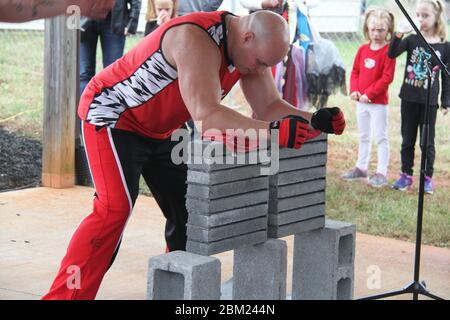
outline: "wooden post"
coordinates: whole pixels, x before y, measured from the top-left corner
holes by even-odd
[[[78,76],[77,71],[77,56],[78,48],[77,29],[67,27],[67,19],[65,15],[45,20],[45,46],[44,69],[44,101],[42,179],[43,186],[55,188],[66,188],[74,186],[75,178],[75,166],[74,162],[76,109]]]

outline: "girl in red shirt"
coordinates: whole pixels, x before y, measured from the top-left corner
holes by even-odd
[[[387,174],[389,159],[389,147],[387,130],[388,118],[388,88],[394,77],[395,67],[395,59],[390,59],[387,54],[389,47],[389,43],[392,38],[394,27],[394,15],[381,7],[367,11],[363,29],[365,38],[370,41],[359,48],[354,61],[350,83],[350,98],[356,102],[358,131],[359,135],[359,147],[358,158],[355,168],[345,173],[342,178],[346,180],[366,180],[368,176],[368,168],[370,157],[372,136],[374,138],[378,148],[377,172],[367,181],[374,187],[380,187],[387,184]]]

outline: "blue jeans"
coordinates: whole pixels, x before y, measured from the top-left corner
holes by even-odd
[[[112,33],[110,14],[106,19],[99,21],[91,20],[85,30],[81,32],[80,47],[80,95],[82,94],[87,84],[95,74],[96,66],[96,52],[98,39],[100,36],[101,45],[102,49],[103,65],[104,68],[119,59],[123,54],[125,42],[125,35]]]

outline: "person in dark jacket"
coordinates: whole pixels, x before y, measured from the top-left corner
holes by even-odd
[[[123,55],[125,43],[125,39],[127,35],[136,33],[141,5],[141,0],[116,0],[112,9],[103,20],[96,20],[89,18],[82,17],[81,27],[82,29],[80,40],[80,96],[87,84],[94,75],[96,70],[96,50],[99,37],[102,47],[103,67],[105,68]]]
[[[196,12],[208,12],[215,11],[219,8],[223,1],[224,0],[181,0],[183,1],[179,1],[178,10],[178,15],[181,16],[191,13]]]

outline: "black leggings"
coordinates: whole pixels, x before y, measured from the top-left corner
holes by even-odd
[[[420,103],[415,103],[402,100],[401,103],[401,129],[402,141],[401,150],[402,172],[406,173],[409,175],[413,175],[414,160],[415,147],[418,129],[420,130],[420,137],[422,137],[423,126],[425,118],[425,105]],[[435,126],[438,106],[431,106],[429,114],[429,130],[428,149],[426,171],[426,176],[433,177],[435,155]],[[423,143],[422,138],[420,138],[420,147],[422,150]]]

